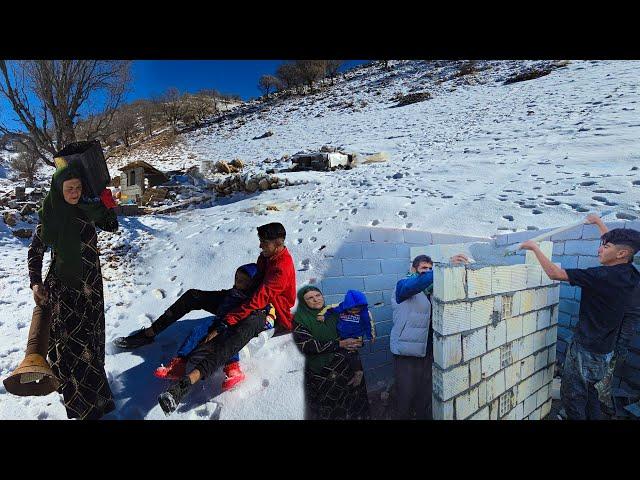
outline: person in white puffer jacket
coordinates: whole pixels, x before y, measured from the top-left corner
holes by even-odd
[[[393,416],[397,419],[431,419],[432,370],[433,354],[433,337],[431,325],[431,307],[430,296],[433,286],[433,263],[430,257],[420,254],[413,260],[410,271],[406,278],[399,280],[396,285],[395,296],[392,300],[393,316],[393,325],[390,335],[390,349],[393,354],[394,370]],[[451,258],[452,263],[468,262],[468,258],[461,253]],[[415,411],[415,417],[411,414]]]

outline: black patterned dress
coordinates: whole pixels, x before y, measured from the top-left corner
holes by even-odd
[[[48,354],[49,361],[54,373],[62,383],[57,392],[62,393],[68,418],[89,419],[97,419],[114,410],[115,406],[104,368],[105,360],[105,323],[103,289],[96,230],[92,222],[77,218],[80,223],[82,266],[82,283],[78,289],[62,283],[56,275],[52,263],[44,281],[44,285],[49,294],[48,306],[52,316]],[[43,255],[48,247],[42,243],[40,223],[30,245],[28,255],[28,263],[31,286],[41,282]],[[119,228],[116,215],[111,211],[106,221],[96,225],[101,229],[113,232]]]
[[[305,401],[305,420],[361,420],[370,418],[370,413],[366,384],[364,376],[357,388],[348,384],[355,372],[354,365],[359,365],[358,370],[362,370],[358,352],[349,353],[338,346],[338,341],[321,342],[315,339],[309,330],[302,325],[296,324],[293,334],[294,340],[301,352],[306,355],[311,355],[330,352],[335,353],[330,363],[322,368],[320,372],[315,372],[305,366],[304,375]]]

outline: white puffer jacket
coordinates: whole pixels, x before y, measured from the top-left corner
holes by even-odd
[[[428,337],[431,318],[431,304],[426,294],[421,292],[397,304],[395,297],[392,297],[393,319],[393,326],[390,335],[390,346],[391,352],[397,355],[420,357],[424,357],[426,354]]]

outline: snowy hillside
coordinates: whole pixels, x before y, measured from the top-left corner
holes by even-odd
[[[163,170],[199,165],[201,160],[243,159],[251,172],[289,167],[283,156],[328,145],[364,155],[382,151],[389,153],[388,162],[359,165],[349,171],[285,173],[288,178],[308,180],[306,184],[218,199],[211,207],[184,211],[176,214],[122,218],[119,234],[100,233],[105,288],[107,340],[126,334],[158,317],[186,288],[215,289],[230,287],[236,266],[256,259],[259,252],[255,226],[280,220],[288,230],[287,242],[297,266],[298,285],[320,277],[352,225],[375,225],[484,236],[496,233],[564,225],[584,217],[587,211],[615,210],[620,218],[640,218],[640,123],[638,114],[640,62],[577,61],[538,79],[506,85],[502,82],[523,66],[523,62],[489,62],[478,74],[447,80],[455,70],[450,64],[408,61],[394,63],[391,73],[374,66],[355,69],[330,88],[314,95],[240,107],[249,113],[184,135],[180,143],[160,155],[135,152],[111,165],[112,175],[124,164],[140,158]],[[213,401],[223,403],[219,418],[302,418],[302,358],[287,337],[272,339],[245,362],[248,381],[236,390],[216,397]],[[155,366],[168,360],[191,324],[205,313],[197,312],[162,334],[156,343],[129,354],[107,347],[107,365],[119,410],[109,418],[164,418],[154,399],[165,384],[150,375]],[[4,378],[22,360],[33,302],[28,285],[26,260],[28,241],[13,237],[0,221],[0,377]],[[0,384],[0,418],[66,418],[57,394],[24,399],[8,395]],[[205,402],[211,396],[199,393],[189,400],[192,410],[179,412],[171,418],[217,418],[215,405]],[[395,108],[394,95],[414,91],[431,93],[431,100]],[[252,140],[271,129],[273,136]]]

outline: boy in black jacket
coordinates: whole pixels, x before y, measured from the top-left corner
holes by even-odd
[[[630,229],[614,229],[601,236],[601,245],[598,250],[599,260],[602,266],[584,269],[564,269],[552,263],[542,252],[536,242],[528,241],[523,243],[520,248],[533,251],[545,272],[553,280],[567,281],[574,286],[580,286],[582,290],[578,322],[574,336],[567,350],[562,381],[561,396],[568,419],[601,419],[600,401],[594,385],[604,378],[613,353],[617,335],[624,316],[625,308],[632,298],[633,291],[640,282],[640,274],[632,264],[633,258],[640,248],[640,232]]]

